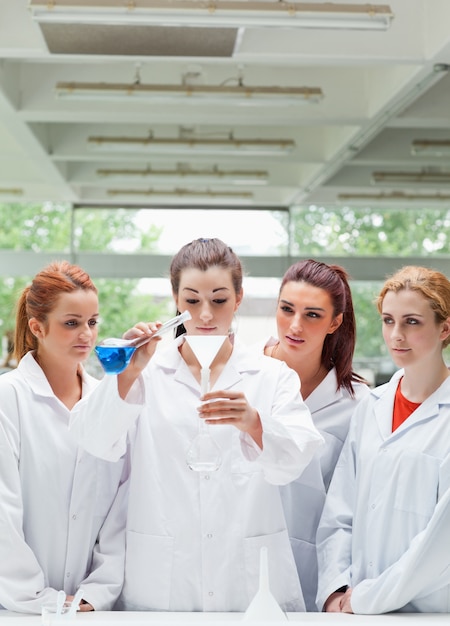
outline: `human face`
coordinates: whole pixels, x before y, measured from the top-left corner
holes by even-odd
[[[285,353],[292,356],[311,357],[320,361],[324,342],[328,334],[333,334],[342,322],[342,313],[335,317],[331,300],[327,291],[304,282],[289,281],[283,287],[280,293],[276,318],[279,340],[282,348]]]
[[[419,364],[425,368],[436,358],[442,359],[443,342],[450,332],[448,320],[442,323],[437,323],[434,313],[428,301],[421,293],[405,289],[398,292],[388,291],[385,296],[382,303],[382,321],[383,337],[395,364],[400,367],[406,367],[410,365]]]
[[[181,274],[178,294],[174,294],[175,301],[179,311],[188,310],[193,318],[184,324],[188,335],[227,335],[231,326],[234,314],[242,299],[242,292],[236,295],[233,285],[230,270],[214,266],[204,271],[194,268],[188,268],[182,271]]]
[[[47,318],[45,325],[33,318],[29,322],[31,330],[38,340],[38,354],[49,359],[58,359],[62,365],[68,361],[76,363],[86,360],[95,344],[98,333],[98,298],[95,292],[91,290],[79,290],[69,293],[62,293],[58,298],[55,306]]]

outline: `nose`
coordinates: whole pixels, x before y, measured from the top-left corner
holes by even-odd
[[[300,314],[295,314],[291,320],[291,322],[290,326],[292,330],[297,332],[301,330],[302,330],[301,318]]]
[[[200,315],[200,319],[203,321],[208,321],[212,319],[213,315],[209,303],[204,303],[202,306]]]
[[[88,323],[87,323],[80,326],[80,337],[89,337],[89,338],[93,336],[96,326],[92,326]]]
[[[391,334],[391,338],[396,341],[402,341],[404,338],[404,336],[399,323],[395,323],[392,328]]]

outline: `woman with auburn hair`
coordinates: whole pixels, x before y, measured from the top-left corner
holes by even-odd
[[[80,587],[84,590],[80,611],[112,609],[123,583],[126,469],[124,461],[114,465],[92,457],[77,446],[67,429],[71,411],[98,383],[81,365],[89,356],[97,338],[98,310],[97,290],[90,278],[80,267],[63,261],[53,263],[40,271],[23,291],[17,305],[14,347],[18,368],[0,377],[0,584],[0,608],[25,613],[40,613],[43,605],[56,604],[58,591],[63,590],[70,600]]]
[[[127,610],[245,612],[258,589],[260,549],[266,546],[274,597],[284,611],[302,611],[304,605],[280,498],[279,486],[293,480],[304,470],[322,440],[298,391],[298,376],[284,364],[244,347],[230,331],[233,317],[243,298],[241,262],[236,254],[221,239],[197,239],[183,246],[170,263],[170,277],[176,310],[189,312],[192,318],[184,324],[184,334],[155,352],[156,341],[151,341],[136,351],[126,371],[105,381],[109,386],[95,391],[97,406],[89,405],[84,428],[81,410],[72,428],[91,451],[112,460],[118,458],[131,423],[130,436],[132,452],[125,577],[120,607]],[[193,464],[189,451],[203,420],[207,423],[222,460],[213,467]],[[202,382],[202,368],[193,345],[204,345],[203,338],[218,347],[211,355],[210,372],[211,391],[205,392]],[[123,397],[135,400],[138,410],[135,425],[127,420],[126,401],[118,405],[118,389]],[[125,336],[152,335],[159,323],[138,323]],[[93,420],[99,426],[95,433],[92,428]]]
[[[264,347],[264,353],[285,363],[298,374],[301,382],[301,394],[311,412],[314,423],[325,440],[325,446],[317,450],[311,463],[303,474],[295,481],[281,488],[287,523],[307,610],[316,612],[317,574],[317,563],[315,537],[327,490],[348,429],[351,415],[358,402],[370,391],[363,379],[353,371],[352,362],[356,338],[356,324],[347,272],[341,267],[309,259],[296,262],[288,268],[283,277],[280,287],[276,317],[278,338],[269,338]]]
[[[318,607],[329,612],[377,614],[395,611],[410,612],[448,613],[450,609],[450,560],[448,548],[450,544],[450,373],[442,353],[450,343],[450,282],[443,273],[423,267],[407,266],[388,278],[378,296],[377,305],[381,315],[383,339],[398,370],[389,382],[374,389],[357,407],[351,421],[349,433],[330,485],[317,536],[319,567]]]

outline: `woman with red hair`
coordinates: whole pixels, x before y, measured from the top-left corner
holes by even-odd
[[[17,368],[0,376],[0,608],[27,613],[40,613],[42,605],[56,603],[58,591],[63,590],[70,599],[81,586],[84,592],[80,610],[107,610],[113,607],[123,583],[126,468],[125,459],[113,464],[95,458],[78,447],[68,431],[69,418],[73,409],[98,383],[82,368],[96,342],[99,312],[97,290],[90,278],[81,268],[64,261],[53,263],[38,273],[18,300],[14,345]]]

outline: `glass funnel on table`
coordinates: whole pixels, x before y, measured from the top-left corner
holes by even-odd
[[[186,461],[189,468],[194,471],[203,472],[201,471],[209,472],[218,470],[221,464],[221,450],[211,434],[209,425],[205,423],[204,419],[199,418],[199,432],[192,442],[186,454]],[[201,394],[204,395],[209,391],[210,383],[210,366],[228,336],[216,336],[188,335],[184,338],[194,353],[201,367]]]

